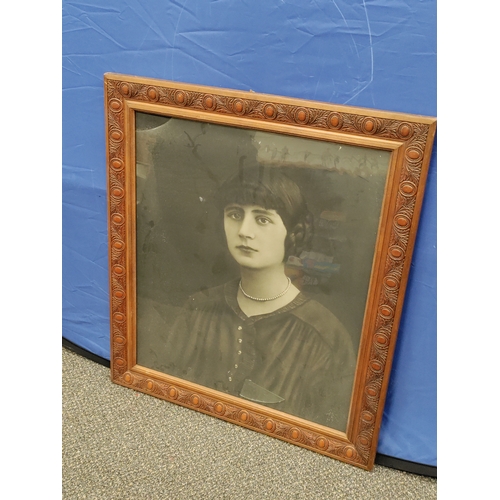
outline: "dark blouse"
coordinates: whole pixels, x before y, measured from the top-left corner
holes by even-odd
[[[340,430],[345,430],[347,420],[355,366],[355,358],[350,337],[336,316],[320,304],[301,293],[289,304],[271,313],[248,317],[241,310],[237,301],[238,280],[192,295],[168,337],[165,355],[166,373],[233,395],[241,397]]]

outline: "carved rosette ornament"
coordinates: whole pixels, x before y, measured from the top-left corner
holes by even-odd
[[[388,378],[390,354],[394,351],[395,333],[401,310],[404,288],[415,234],[414,227],[421,203],[430,147],[434,136],[435,120],[374,111],[372,116],[350,107],[317,104],[283,98],[273,100],[269,95],[232,91],[107,74],[105,80],[107,143],[109,231],[110,252],[111,354],[112,379],[121,384],[187,407],[201,411],[368,469],[373,466],[378,428],[381,418],[380,399]],[[363,338],[366,364],[358,368],[356,385],[359,389],[351,410],[355,410],[345,437],[318,425],[309,426],[290,423],[290,418],[276,418],[257,411],[240,407],[229,398],[221,400],[193,390],[190,384],[164,382],[135,370],[130,347],[131,335],[135,334],[129,290],[134,290],[132,280],[135,271],[127,268],[126,247],[128,241],[133,241],[130,207],[134,203],[126,175],[135,170],[127,165],[127,113],[136,103],[160,105],[165,115],[170,108],[176,117],[180,108],[195,114],[198,119],[223,116],[248,119],[248,128],[253,121],[265,124],[272,122],[286,126],[342,133],[344,138],[352,138],[354,144],[362,144],[364,138],[392,141],[402,153],[393,205],[390,209],[390,228],[382,249],[384,257],[380,279],[377,283],[375,312],[372,323],[367,325]]]

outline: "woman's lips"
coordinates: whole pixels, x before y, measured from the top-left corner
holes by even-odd
[[[253,248],[245,245],[238,245],[240,246],[235,247],[243,251],[248,252],[255,252],[259,251]]]

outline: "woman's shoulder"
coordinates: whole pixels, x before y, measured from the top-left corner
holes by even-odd
[[[330,343],[334,338],[338,340],[343,339],[350,342],[350,336],[343,324],[335,314],[319,302],[311,298],[307,298],[300,306],[296,307],[293,311],[294,316],[311,327]]]
[[[231,281],[226,283],[212,287],[199,290],[190,296],[187,303],[197,306],[202,304],[223,301],[225,300],[225,296],[234,288],[236,290],[237,286],[237,282]]]
[[[312,325],[319,324],[325,322],[331,325],[344,328],[341,322],[333,312],[319,302],[312,298],[305,296],[306,299],[294,310],[294,314]]]
[[[223,296],[224,292],[224,285],[219,285],[214,287],[202,289],[190,295],[189,300],[198,302],[202,301],[201,302],[222,296]]]

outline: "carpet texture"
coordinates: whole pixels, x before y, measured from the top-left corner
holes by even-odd
[[[437,499],[437,480],[379,466],[368,472],[270,437],[114,384],[110,380],[110,369],[63,348],[63,422],[62,491],[64,500],[94,499],[99,500],[180,500],[195,499],[248,500],[329,499],[342,500]]]

